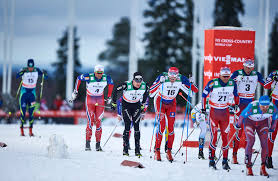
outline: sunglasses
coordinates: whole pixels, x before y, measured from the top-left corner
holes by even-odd
[[[103,72],[96,72],[96,74],[103,74]]]
[[[138,83],[140,83],[144,80],[141,78],[135,78],[134,81]]]
[[[230,78],[230,76],[221,76],[224,78]]]

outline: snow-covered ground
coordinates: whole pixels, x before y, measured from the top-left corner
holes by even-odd
[[[104,152],[88,151],[84,151],[85,141],[85,125],[34,125],[34,133],[38,136],[30,138],[29,136],[23,137],[19,136],[19,125],[8,125],[0,124],[0,141],[5,143],[9,146],[5,148],[0,148],[0,181],[80,181],[104,180],[113,181],[124,181],[128,180],[139,181],[157,180],[161,181],[168,180],[203,180],[238,180],[268,180],[265,177],[259,176],[260,160],[260,155],[253,168],[254,177],[247,177],[241,170],[245,169],[244,160],[244,151],[242,148],[238,153],[240,165],[234,165],[230,163],[231,171],[229,172],[222,170],[220,160],[217,166],[219,169],[215,171],[208,168],[208,160],[200,160],[197,158],[198,148],[188,148],[188,156],[187,161],[184,165],[185,155],[185,147],[181,151],[175,158],[175,162],[171,163],[167,161],[164,153],[162,150],[162,162],[157,162],[149,157],[154,155],[149,151],[153,127],[141,127],[141,144],[143,157],[139,158],[134,156],[134,150],[130,150],[130,157],[122,156],[122,139],[118,138],[112,137],[104,148]],[[49,139],[54,133],[63,137],[68,147],[68,158],[49,158],[47,148],[49,144]],[[125,167],[120,165],[123,160],[128,160],[140,162],[145,167],[144,169]],[[174,145],[173,152],[176,152],[180,143],[182,129],[178,127],[175,131],[176,135]],[[103,125],[102,146],[114,127],[114,126]],[[276,143],[273,154],[273,158],[274,166],[278,167],[278,143],[276,139]],[[278,180],[278,170],[267,170],[270,175],[269,180]],[[197,140],[199,132],[199,130],[195,130],[190,140]],[[123,133],[123,128],[120,124],[114,132],[119,133]],[[257,138],[254,148],[259,149],[258,139]],[[131,141],[131,145],[134,149],[134,140],[132,134]],[[90,146],[95,147],[94,135]],[[205,156],[208,157],[208,149],[205,149]],[[228,155],[231,159],[231,150]],[[219,155],[219,147],[216,154]],[[28,134],[27,128],[24,132]],[[185,130],[184,135],[187,135]]]

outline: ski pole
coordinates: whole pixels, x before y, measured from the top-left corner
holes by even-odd
[[[188,105],[187,116],[188,116],[187,119],[187,138],[188,136],[189,122],[189,117],[190,109]],[[186,103],[190,103],[191,96],[190,98],[191,85],[193,84],[190,84],[189,94],[188,95],[188,99],[189,101]],[[187,162],[187,144],[186,147],[186,158],[185,162]]]
[[[159,124],[161,111],[162,103],[163,88],[163,82],[162,85],[161,96],[160,105],[159,116],[157,122],[158,120],[158,130],[159,128]],[[155,118],[153,130],[151,141],[150,148],[150,153],[151,151],[152,145],[154,132],[156,125],[156,108],[155,111]]]
[[[192,134],[195,129],[195,127],[194,127],[188,136],[183,142],[186,142],[188,139]],[[177,151],[174,156],[175,157],[182,147],[183,145],[184,144],[180,145],[179,149]]]
[[[42,97],[43,88],[44,82],[44,75],[43,73],[41,85],[40,95],[39,99],[40,97],[39,101],[39,103]]]
[[[194,108],[194,105],[191,105],[193,104],[189,102],[191,101],[189,101],[183,96],[181,92],[179,94],[184,100],[188,102],[191,107]],[[200,113],[202,113],[202,111],[196,108],[196,110]],[[207,115],[207,113],[204,114]]]
[[[17,91],[16,98],[16,100],[18,96],[21,88],[22,84],[23,81],[21,80],[20,84]]]
[[[222,148],[220,151],[221,151],[219,157],[216,162],[215,164],[216,166],[222,156],[223,154]],[[230,145],[231,141],[233,141],[234,138],[236,134],[236,132],[235,132],[229,141],[227,145]]]
[[[95,106],[104,107],[104,108],[111,109],[111,107],[103,105],[99,105],[98,103],[95,103]]]
[[[188,103],[186,105],[185,113],[184,113],[184,122],[183,123],[182,135],[181,136],[180,146],[182,144],[183,134],[184,133],[185,121],[186,120],[186,116],[188,111],[187,111],[188,110]],[[189,90],[189,93],[188,96],[189,96],[190,93],[190,90]],[[187,132],[187,136],[188,136],[188,132]],[[191,89],[191,86],[190,86],[190,89]],[[188,131],[188,130],[187,131]]]
[[[262,148],[260,148],[256,155],[256,156],[252,164],[252,168],[253,166],[254,165],[259,153],[260,153],[261,149]]]
[[[103,149],[111,137],[118,125],[121,120],[118,120],[118,121],[113,129],[110,134],[108,138],[104,144],[103,147]]]

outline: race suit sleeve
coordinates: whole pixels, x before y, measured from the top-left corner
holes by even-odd
[[[121,84],[115,88],[114,89],[112,95],[112,102],[115,103],[116,103],[117,99],[117,95],[119,91],[122,91],[127,89],[127,83],[126,82],[122,84]]]
[[[78,76],[75,83],[75,88],[73,89],[77,92],[78,92],[80,84],[81,84],[81,80],[82,81],[88,82],[90,79],[90,77],[88,73],[86,74],[82,74]]]
[[[112,94],[114,86],[114,85],[113,81],[111,77],[107,75],[108,90],[108,92],[107,97],[110,98]]]

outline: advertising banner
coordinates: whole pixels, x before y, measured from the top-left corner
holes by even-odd
[[[246,30],[239,28],[221,28],[217,28],[205,30],[205,34],[204,57],[204,86],[207,84],[209,80],[219,77],[219,72],[221,67],[226,66],[230,68],[232,72],[239,69],[242,69],[242,64],[246,58],[250,58],[254,59],[255,51],[254,53],[255,43],[255,31]]]

